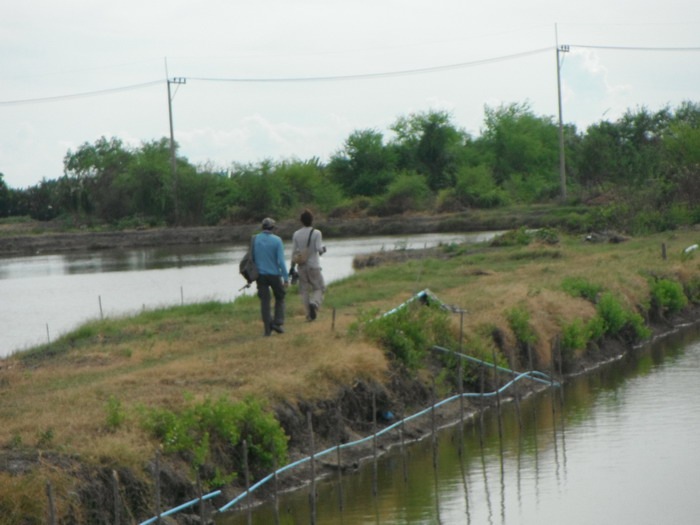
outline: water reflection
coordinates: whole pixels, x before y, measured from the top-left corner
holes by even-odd
[[[318,485],[318,524],[382,524],[386,525],[467,523],[496,525],[516,523],[526,525],[546,523],[588,524],[593,523],[654,523],[697,524],[700,456],[700,405],[696,401],[700,376],[700,329],[696,327],[633,353],[595,372],[571,380],[562,391],[549,391],[520,401],[520,418],[514,402],[503,406],[500,428],[497,411],[487,411],[461,428],[457,426],[440,432],[436,447],[429,438],[403,449],[399,446],[378,460],[377,497],[372,492],[373,472],[371,463],[342,479],[343,511],[338,504],[339,483],[334,477]],[[280,524],[309,523],[307,488],[281,498]],[[254,512],[254,523],[275,523],[273,507],[265,505]],[[247,522],[244,514],[218,515],[217,525],[241,525]]]

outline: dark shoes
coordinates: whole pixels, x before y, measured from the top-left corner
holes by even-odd
[[[284,332],[283,326],[273,323],[270,324],[270,329],[280,334],[283,334]]]
[[[309,313],[308,320],[310,321],[314,321],[317,317],[317,307],[315,304],[311,303],[309,305]]]

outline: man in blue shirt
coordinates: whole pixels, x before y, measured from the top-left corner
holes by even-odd
[[[254,259],[260,275],[256,281],[257,291],[261,306],[261,312],[265,336],[270,336],[272,331],[282,334],[285,314],[285,297],[289,279],[284,257],[284,248],[281,238],[272,232],[275,227],[275,220],[266,217],[262,222],[262,232],[257,235],[254,240]],[[275,299],[274,316],[271,311],[271,289]]]

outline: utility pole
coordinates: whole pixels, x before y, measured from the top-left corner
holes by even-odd
[[[170,139],[170,147],[171,167],[173,183],[173,195],[175,219],[175,223],[179,225],[180,218],[179,211],[178,185],[177,174],[177,167],[174,134],[173,120],[172,101],[171,84],[181,85],[186,83],[186,78],[180,77],[175,77],[167,80],[168,101],[169,117]]]
[[[566,183],[565,162],[564,139],[562,108],[561,81],[561,66],[560,53],[564,53],[569,52],[570,49],[568,45],[558,46],[558,36],[557,38],[556,49],[557,71],[558,103],[558,116],[559,138],[559,168],[560,174],[561,196],[563,202],[566,201],[567,196]]]

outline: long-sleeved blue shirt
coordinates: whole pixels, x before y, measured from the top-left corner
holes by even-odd
[[[259,271],[260,275],[280,275],[286,283],[289,278],[284,256],[284,248],[281,238],[269,231],[266,230],[256,235],[254,243],[254,259]]]

